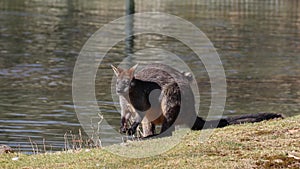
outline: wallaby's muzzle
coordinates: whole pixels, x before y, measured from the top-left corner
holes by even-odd
[[[118,95],[122,95],[123,94],[128,93],[129,88],[127,87],[123,88],[117,88],[116,92],[117,92]]]

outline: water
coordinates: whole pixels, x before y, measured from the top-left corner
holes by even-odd
[[[45,143],[48,150],[61,150],[66,146],[65,137],[71,138],[72,133],[78,135],[78,131],[82,130],[73,107],[72,92],[72,74],[76,59],[82,47],[89,37],[103,25],[125,15],[125,2],[116,0],[104,1],[92,0],[86,1],[72,0],[41,1],[37,0],[1,0],[0,5],[0,125],[0,144],[7,144],[28,153],[32,151],[32,144],[40,146]],[[300,4],[297,0],[285,1],[222,1],[192,1],[155,1],[135,2],[135,8],[136,12],[160,11],[176,15],[191,22],[202,30],[212,42],[219,52],[227,78],[228,91],[225,112],[226,116],[264,111],[274,111],[290,116],[299,114],[300,104]],[[201,113],[204,117],[208,110],[210,99],[210,88],[208,77],[202,64],[191,51],[175,39],[158,35],[148,34],[136,36],[133,41],[132,52],[139,52],[139,55],[146,55],[150,51],[139,51],[145,48],[157,47],[177,53],[189,67],[199,70],[196,74],[201,96]],[[102,72],[99,72],[96,81],[96,93],[97,99],[106,119],[117,129],[119,125],[119,115],[111,98],[107,91],[110,87],[110,82],[113,74],[108,65],[120,62],[128,52],[128,44],[120,42],[111,50],[101,66]]]

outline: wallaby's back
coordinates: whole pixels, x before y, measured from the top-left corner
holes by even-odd
[[[171,67],[166,65],[157,63],[153,63],[146,66],[140,71],[135,74],[135,78],[140,80],[154,82],[158,84],[162,87],[168,84],[175,82],[180,85],[189,85],[190,81],[189,83],[188,77],[183,74],[185,73],[182,73]]]

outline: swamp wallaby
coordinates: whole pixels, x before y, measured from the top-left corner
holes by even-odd
[[[160,134],[163,136],[168,135],[175,129],[174,125],[183,124],[194,130],[200,130],[204,128],[204,124],[207,123],[206,127],[223,127],[228,125],[249,122],[259,122],[259,121],[282,117],[280,114],[268,113],[262,113],[237,116],[218,120],[206,121],[197,116],[195,109],[195,102],[193,93],[190,84],[193,79],[190,73],[180,72],[166,65],[154,63],[156,64],[149,64],[140,71],[136,73],[135,72],[137,65],[134,66],[127,70],[111,66],[117,78],[116,87],[116,91],[119,96],[121,111],[121,123],[120,132],[131,135],[135,133],[138,126],[142,123],[143,132],[143,136],[147,137],[155,135],[155,125],[162,125]],[[134,123],[130,126],[127,124],[131,116],[134,116]]]

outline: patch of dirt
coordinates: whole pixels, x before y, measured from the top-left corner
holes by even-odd
[[[259,167],[257,168],[269,168],[271,169],[284,168],[299,169],[300,167],[300,157],[297,156],[292,154],[288,154],[284,155],[280,155],[268,156],[263,157],[263,160],[261,160],[255,164]]]

